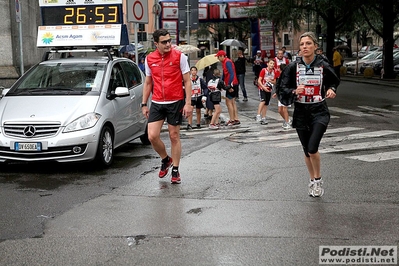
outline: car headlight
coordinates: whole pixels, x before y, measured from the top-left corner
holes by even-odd
[[[101,115],[97,113],[89,113],[85,115],[78,118],[66,126],[63,132],[66,133],[81,130],[87,129],[95,126],[99,119],[100,119]]]

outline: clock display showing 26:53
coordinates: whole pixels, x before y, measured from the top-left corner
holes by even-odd
[[[44,26],[55,25],[72,25],[95,24],[121,24],[121,19],[120,14],[121,5],[89,5],[87,6],[64,6],[50,7],[42,8],[42,18]]]

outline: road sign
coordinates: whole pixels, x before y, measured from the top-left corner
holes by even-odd
[[[178,3],[178,10],[179,8],[178,14],[179,26],[181,30],[187,30],[187,26],[191,30],[198,29],[199,18],[198,15],[198,1],[183,0],[179,0]],[[187,25],[187,20],[189,21],[189,25]]]
[[[144,23],[144,24],[149,22],[148,9],[148,0],[128,0],[127,3],[127,8],[128,22]]]

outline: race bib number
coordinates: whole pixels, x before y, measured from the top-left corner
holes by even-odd
[[[299,63],[297,66],[297,85],[305,85],[305,89],[297,98],[297,102],[308,103],[313,103],[322,101],[323,99],[321,92],[322,84],[323,71],[322,67],[307,68]]]
[[[216,90],[218,83],[218,79],[214,80],[210,80],[208,83],[208,89],[212,91]]]
[[[305,95],[314,95],[315,89],[312,87],[305,87]]]
[[[197,96],[201,94],[201,89],[199,85],[193,85],[192,90],[192,96]]]

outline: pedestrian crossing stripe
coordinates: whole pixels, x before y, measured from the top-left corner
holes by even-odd
[[[358,106],[359,108],[371,111],[382,113],[398,113],[397,111],[385,109],[384,108],[380,108],[367,106]]]
[[[343,131],[340,131],[340,128],[337,128],[335,132],[332,132],[332,130],[326,132],[325,134],[326,136],[322,139],[321,144],[322,145],[326,143],[334,142],[335,143],[345,141],[358,140],[368,138],[374,138],[386,136],[395,134],[399,134],[399,131],[384,130],[378,131],[353,134],[342,136],[329,137],[328,134],[349,131],[350,128],[343,128]],[[299,140],[295,141],[294,141],[278,143],[273,144],[270,146],[277,147],[290,147],[302,145],[301,144]],[[322,152],[323,148],[320,148],[320,152]],[[347,144],[345,145],[341,145],[344,146],[349,145],[351,144]]]
[[[326,142],[339,142],[351,140],[355,140],[367,138],[381,137],[399,133],[399,131],[385,130],[379,130],[381,131],[366,132],[357,134],[345,135],[347,136],[329,137],[325,138]]]
[[[292,141],[288,141],[270,144],[270,146],[275,147],[291,147],[301,145],[299,139],[297,139],[298,137],[297,133],[291,133],[286,135],[290,136],[287,138],[295,138],[298,140]],[[353,127],[345,127],[341,128],[336,128],[328,129],[325,133],[325,135],[333,134],[338,133],[355,131],[359,130],[363,130],[365,128]],[[272,136],[275,138],[272,140],[281,140],[285,139],[280,136]],[[324,139],[328,139],[328,137],[326,137],[322,139],[322,143]],[[344,137],[341,137],[341,141],[342,139]],[[271,138],[268,139],[271,140]],[[277,138],[280,137],[279,139]]]
[[[399,151],[392,151],[388,152],[383,152],[379,153],[371,154],[356,156],[350,156],[346,158],[353,159],[354,159],[367,162],[375,162],[389,160],[395,159],[399,159]]]
[[[255,121],[256,113],[255,114],[252,110],[251,112],[239,112],[239,118],[241,122],[247,122],[245,121],[251,122],[249,121],[255,122]],[[271,110],[267,110],[267,113],[266,118],[269,119],[277,121],[283,121],[283,119],[279,113]],[[228,116],[223,116],[225,115],[221,114],[221,118],[223,117],[225,120],[226,121],[228,120]],[[256,123],[260,123],[258,122],[256,122]]]
[[[275,141],[291,139],[297,139],[298,137],[297,133],[292,130],[283,130],[280,123],[271,123],[267,125],[259,125],[255,131],[251,131],[255,129],[243,125],[235,127],[223,127],[217,130],[211,130],[207,128],[195,129],[188,131],[181,131],[181,133],[192,136],[205,134],[209,134],[209,137],[214,137],[221,138],[221,134],[227,133],[227,137],[233,134],[230,138],[231,141],[245,142],[246,143],[268,141]],[[343,127],[341,128],[331,128],[326,131],[325,135],[362,130],[365,128],[355,127]],[[272,146],[279,147],[283,147],[298,146],[297,141],[293,142],[287,142],[271,144]],[[382,131],[379,133],[375,133],[376,137],[389,134],[399,133],[398,131]],[[337,141],[341,141],[349,136],[342,137],[338,137],[330,140]],[[360,136],[371,137],[370,133],[361,133]],[[271,133],[280,133],[278,136]],[[351,139],[355,139],[355,137],[350,137]],[[291,132],[293,133],[286,133]]]
[[[333,147],[329,148],[321,149],[318,151],[321,153],[325,153],[342,152],[346,151],[363,150],[367,150],[377,148],[399,145],[399,139],[394,139],[390,140],[385,140],[379,141],[365,142],[349,144],[341,145],[337,145]]]
[[[206,127],[199,130],[186,131],[186,135],[192,135],[209,134],[209,137],[214,139],[227,138],[231,141],[241,143],[250,143],[263,142],[266,146],[281,148],[302,146],[294,129],[290,130],[285,130],[281,129],[282,121],[281,115],[268,109],[267,116],[269,125],[260,125],[260,123],[255,121],[255,116],[252,112],[248,111],[240,113],[241,126],[231,128],[229,127],[224,127],[218,130],[210,130]],[[319,151],[324,154],[345,152],[366,151],[375,150],[380,148],[395,147],[399,146],[399,138],[391,139],[352,143],[345,144],[345,142],[360,140],[398,135],[399,131],[389,130],[380,130],[369,132],[362,132],[366,129],[358,127],[350,127],[334,128],[329,127],[325,133],[320,145]],[[357,107],[365,111],[358,111],[336,107],[329,107],[330,111],[334,113],[341,113],[358,117],[367,117],[374,116],[378,113],[385,113],[394,114],[399,112],[381,108],[366,106],[359,106]],[[375,162],[395,159],[399,159],[399,150],[397,151],[381,152],[369,154],[344,157],[346,158],[367,162]],[[353,132],[352,134],[336,136],[338,133]],[[361,131],[357,133],[353,131]]]
[[[347,114],[352,115],[358,117],[363,117],[374,116],[373,114],[363,113],[363,112],[351,110],[337,107],[328,107],[329,110],[335,112]]]
[[[216,130],[212,130],[207,127],[204,127],[200,129],[193,129],[189,131],[185,130],[181,130],[180,133],[186,135],[190,136],[201,135],[205,135],[203,134],[209,135],[206,137],[214,138],[212,137],[222,138],[221,134],[226,134],[226,136],[229,136],[233,134],[245,132],[249,130],[249,128],[244,126],[235,126],[229,127],[225,126],[221,128]]]

